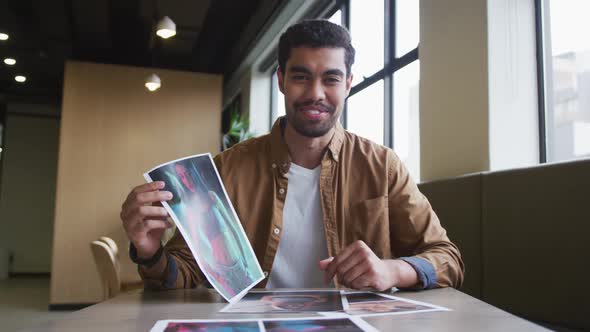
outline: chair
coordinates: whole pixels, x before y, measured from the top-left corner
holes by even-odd
[[[99,241],[107,245],[111,252],[114,258],[114,264],[116,272],[118,276],[119,284],[120,284],[119,291],[123,292],[136,289],[143,289],[143,281],[134,279],[130,280],[124,279],[121,272],[121,266],[118,246],[116,242],[112,238],[105,236],[100,236]]]
[[[117,295],[121,289],[121,283],[115,257],[113,252],[107,244],[101,241],[92,241],[90,245],[94,258],[103,286],[103,291],[104,299],[108,299]]]
[[[112,251],[114,255],[116,260],[120,259],[119,258],[119,251],[118,246],[114,240],[112,238],[104,236],[100,236],[99,241],[101,241],[108,245],[109,247]]]

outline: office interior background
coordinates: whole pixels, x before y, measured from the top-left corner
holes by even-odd
[[[566,330],[590,328],[588,319],[590,287],[585,279],[589,249],[583,235],[590,219],[584,209],[590,189],[590,44],[589,0],[289,0],[64,1],[6,0],[0,4],[0,264],[1,289],[9,293],[34,279],[36,311],[77,309],[103,300],[103,288],[88,244],[100,236],[111,236],[121,247],[122,274],[131,279],[139,278],[125,254],[126,242],[118,214],[128,190],[143,181],[143,172],[158,164],[195,153],[219,153],[233,111],[249,121],[249,130],[254,136],[265,134],[285,109],[276,78],[278,37],[288,26],[305,18],[324,18],[348,28],[356,51],[353,87],[340,123],[350,131],[396,150],[435,208],[453,241],[456,237],[467,264],[465,292],[520,316]],[[536,267],[560,261],[569,271],[535,270],[517,264],[530,258],[513,252],[529,252]],[[154,30],[165,15],[176,24],[176,35],[167,39],[157,37]],[[8,304],[1,300],[0,316],[17,321]],[[503,287],[527,288],[518,296],[499,295]],[[156,74],[162,86],[151,92],[144,84]],[[458,193],[464,181],[473,181],[478,190]],[[511,220],[499,230],[490,220]],[[502,268],[517,270],[511,279],[502,274]],[[533,290],[531,284],[552,288]],[[567,292],[574,300],[561,299]],[[534,173],[532,180],[519,180]]]

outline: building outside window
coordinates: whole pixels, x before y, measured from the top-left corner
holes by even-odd
[[[540,70],[540,118],[545,120],[541,127],[541,162],[549,162],[590,157],[590,40],[586,34],[590,29],[590,22],[586,16],[590,10],[590,1],[584,0],[537,0],[538,40],[540,44],[539,60]]]

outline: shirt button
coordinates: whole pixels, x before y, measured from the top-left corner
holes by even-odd
[[[273,169],[277,167],[277,166],[274,162],[271,166]]]
[[[265,271],[263,273],[265,277],[268,277],[268,273],[269,272]]]
[[[282,187],[281,189],[280,187],[279,192],[281,195],[285,193],[285,191]]]
[[[278,235],[280,232],[281,231],[277,228],[273,228],[275,229],[273,231],[275,235]]]

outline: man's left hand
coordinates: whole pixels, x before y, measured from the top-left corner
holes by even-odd
[[[395,286],[401,286],[406,287],[417,283],[417,275],[413,268],[407,263],[401,260],[382,260],[371,250],[369,246],[362,241],[358,240],[344,249],[335,257],[330,257],[319,262],[320,268],[325,271],[324,281],[327,283],[337,275],[340,283],[344,286],[356,289],[371,288],[381,292]]]

